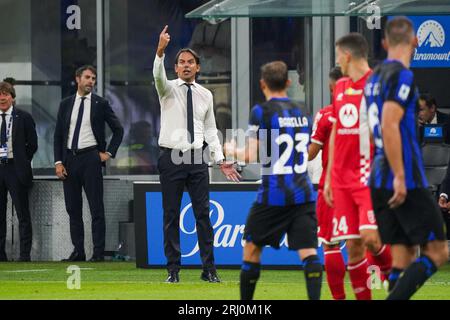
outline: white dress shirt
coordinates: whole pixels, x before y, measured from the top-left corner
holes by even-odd
[[[84,109],[80,132],[77,149],[81,149],[97,145],[97,142],[94,135],[92,130],[90,117],[91,113],[91,109],[92,93],[85,96],[84,105]],[[71,147],[77,120],[81,102],[81,97],[77,92],[71,116],[68,138],[67,143],[67,148],[72,149]]]
[[[437,114],[436,112],[433,118],[430,123],[431,124],[438,124],[437,119]]]
[[[7,136],[8,157],[9,159],[13,158],[13,152],[12,135],[13,125],[15,124],[11,123],[11,126],[9,132],[8,130],[8,126],[10,122],[10,120],[12,116],[13,110],[13,106],[12,106],[4,113],[6,113],[5,122],[6,120],[6,125],[7,135],[9,134],[8,138]],[[3,117],[0,117],[0,126],[1,126],[3,121]],[[2,111],[0,111],[0,114],[4,112]]]
[[[213,107],[213,97],[210,91],[194,81],[191,86],[192,92],[194,124],[194,139],[193,143],[188,143],[187,122],[187,94],[188,88],[183,80],[179,78],[175,80],[168,80],[166,74],[164,66],[164,60],[165,54],[161,59],[157,54],[154,61],[153,73],[161,107],[161,126],[159,140],[159,145],[166,148],[182,150],[184,152],[191,149],[199,149],[203,147],[203,141],[207,142],[211,152],[211,158],[216,162],[224,159],[221,145],[217,133]]]

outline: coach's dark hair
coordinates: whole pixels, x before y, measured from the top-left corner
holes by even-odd
[[[184,49],[180,49],[176,55],[175,60],[175,65],[178,64],[179,56],[182,54],[180,53],[186,52],[190,53],[194,56],[196,63],[196,64],[200,64],[200,57],[193,49],[187,48],[182,48]]]
[[[261,77],[266,83],[270,90],[274,91],[278,91],[286,89],[288,78],[288,69],[286,64],[282,61],[274,61],[264,64],[261,68]]]
[[[75,73],[76,77],[81,77],[82,73],[87,70],[89,70],[96,75],[97,75],[97,71],[95,67],[91,65],[83,65],[77,69]]]
[[[435,98],[429,94],[421,94],[419,98],[420,100],[424,100],[428,108],[432,108],[434,106],[436,109],[437,107],[437,102]]]
[[[331,69],[329,73],[329,78],[335,81],[336,81],[343,77],[343,75],[340,67],[338,66],[336,66]]]
[[[414,28],[412,22],[407,17],[401,16],[392,19],[388,21],[385,27],[385,38],[389,45],[394,46],[401,44],[409,44],[411,40],[414,36]]]
[[[16,95],[14,87],[9,82],[3,81],[4,82],[0,82],[0,92],[2,93],[6,93],[11,95],[14,100],[16,96]]]
[[[337,46],[344,50],[348,50],[355,58],[361,58],[368,59],[369,46],[367,41],[360,33],[352,32],[342,37],[337,40],[336,45]]]

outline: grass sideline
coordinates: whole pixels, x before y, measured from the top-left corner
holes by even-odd
[[[56,262],[17,263],[0,263],[0,300],[115,300],[216,300],[239,299],[239,270],[217,270],[223,283],[215,284],[206,283],[199,279],[201,270],[182,269],[180,273],[180,284],[170,284],[164,283],[167,272],[163,269],[137,269],[134,262],[77,263],[81,270],[81,288],[71,290],[67,288],[67,280],[70,275],[66,270],[72,263]],[[307,300],[303,272],[294,270],[279,271],[273,270],[262,270],[261,276],[256,289],[255,299],[272,300]],[[421,300],[450,300],[450,264],[447,264],[425,284],[413,298]],[[322,288],[322,299],[330,301],[331,297],[325,278]],[[384,289],[372,290],[374,299],[384,299],[386,295]],[[346,282],[347,299],[354,299],[347,275]]]

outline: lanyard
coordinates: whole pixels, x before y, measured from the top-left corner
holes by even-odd
[[[11,113],[9,120],[9,122],[7,126],[6,135],[6,143],[8,143],[11,133],[11,129],[13,120],[13,113]],[[5,120],[6,122],[6,118],[5,116]]]

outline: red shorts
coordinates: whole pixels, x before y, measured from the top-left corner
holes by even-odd
[[[333,209],[326,204],[322,189],[318,189],[318,194],[316,206],[316,212],[318,224],[318,235],[319,243],[323,243],[328,245],[335,244],[331,242],[332,233],[332,229]]]
[[[370,189],[366,187],[356,189],[346,188],[333,188],[334,210],[334,216],[332,222],[332,234],[331,241],[339,241],[347,239],[356,239],[360,238],[360,230],[370,229],[373,230],[378,230],[372,205]]]

